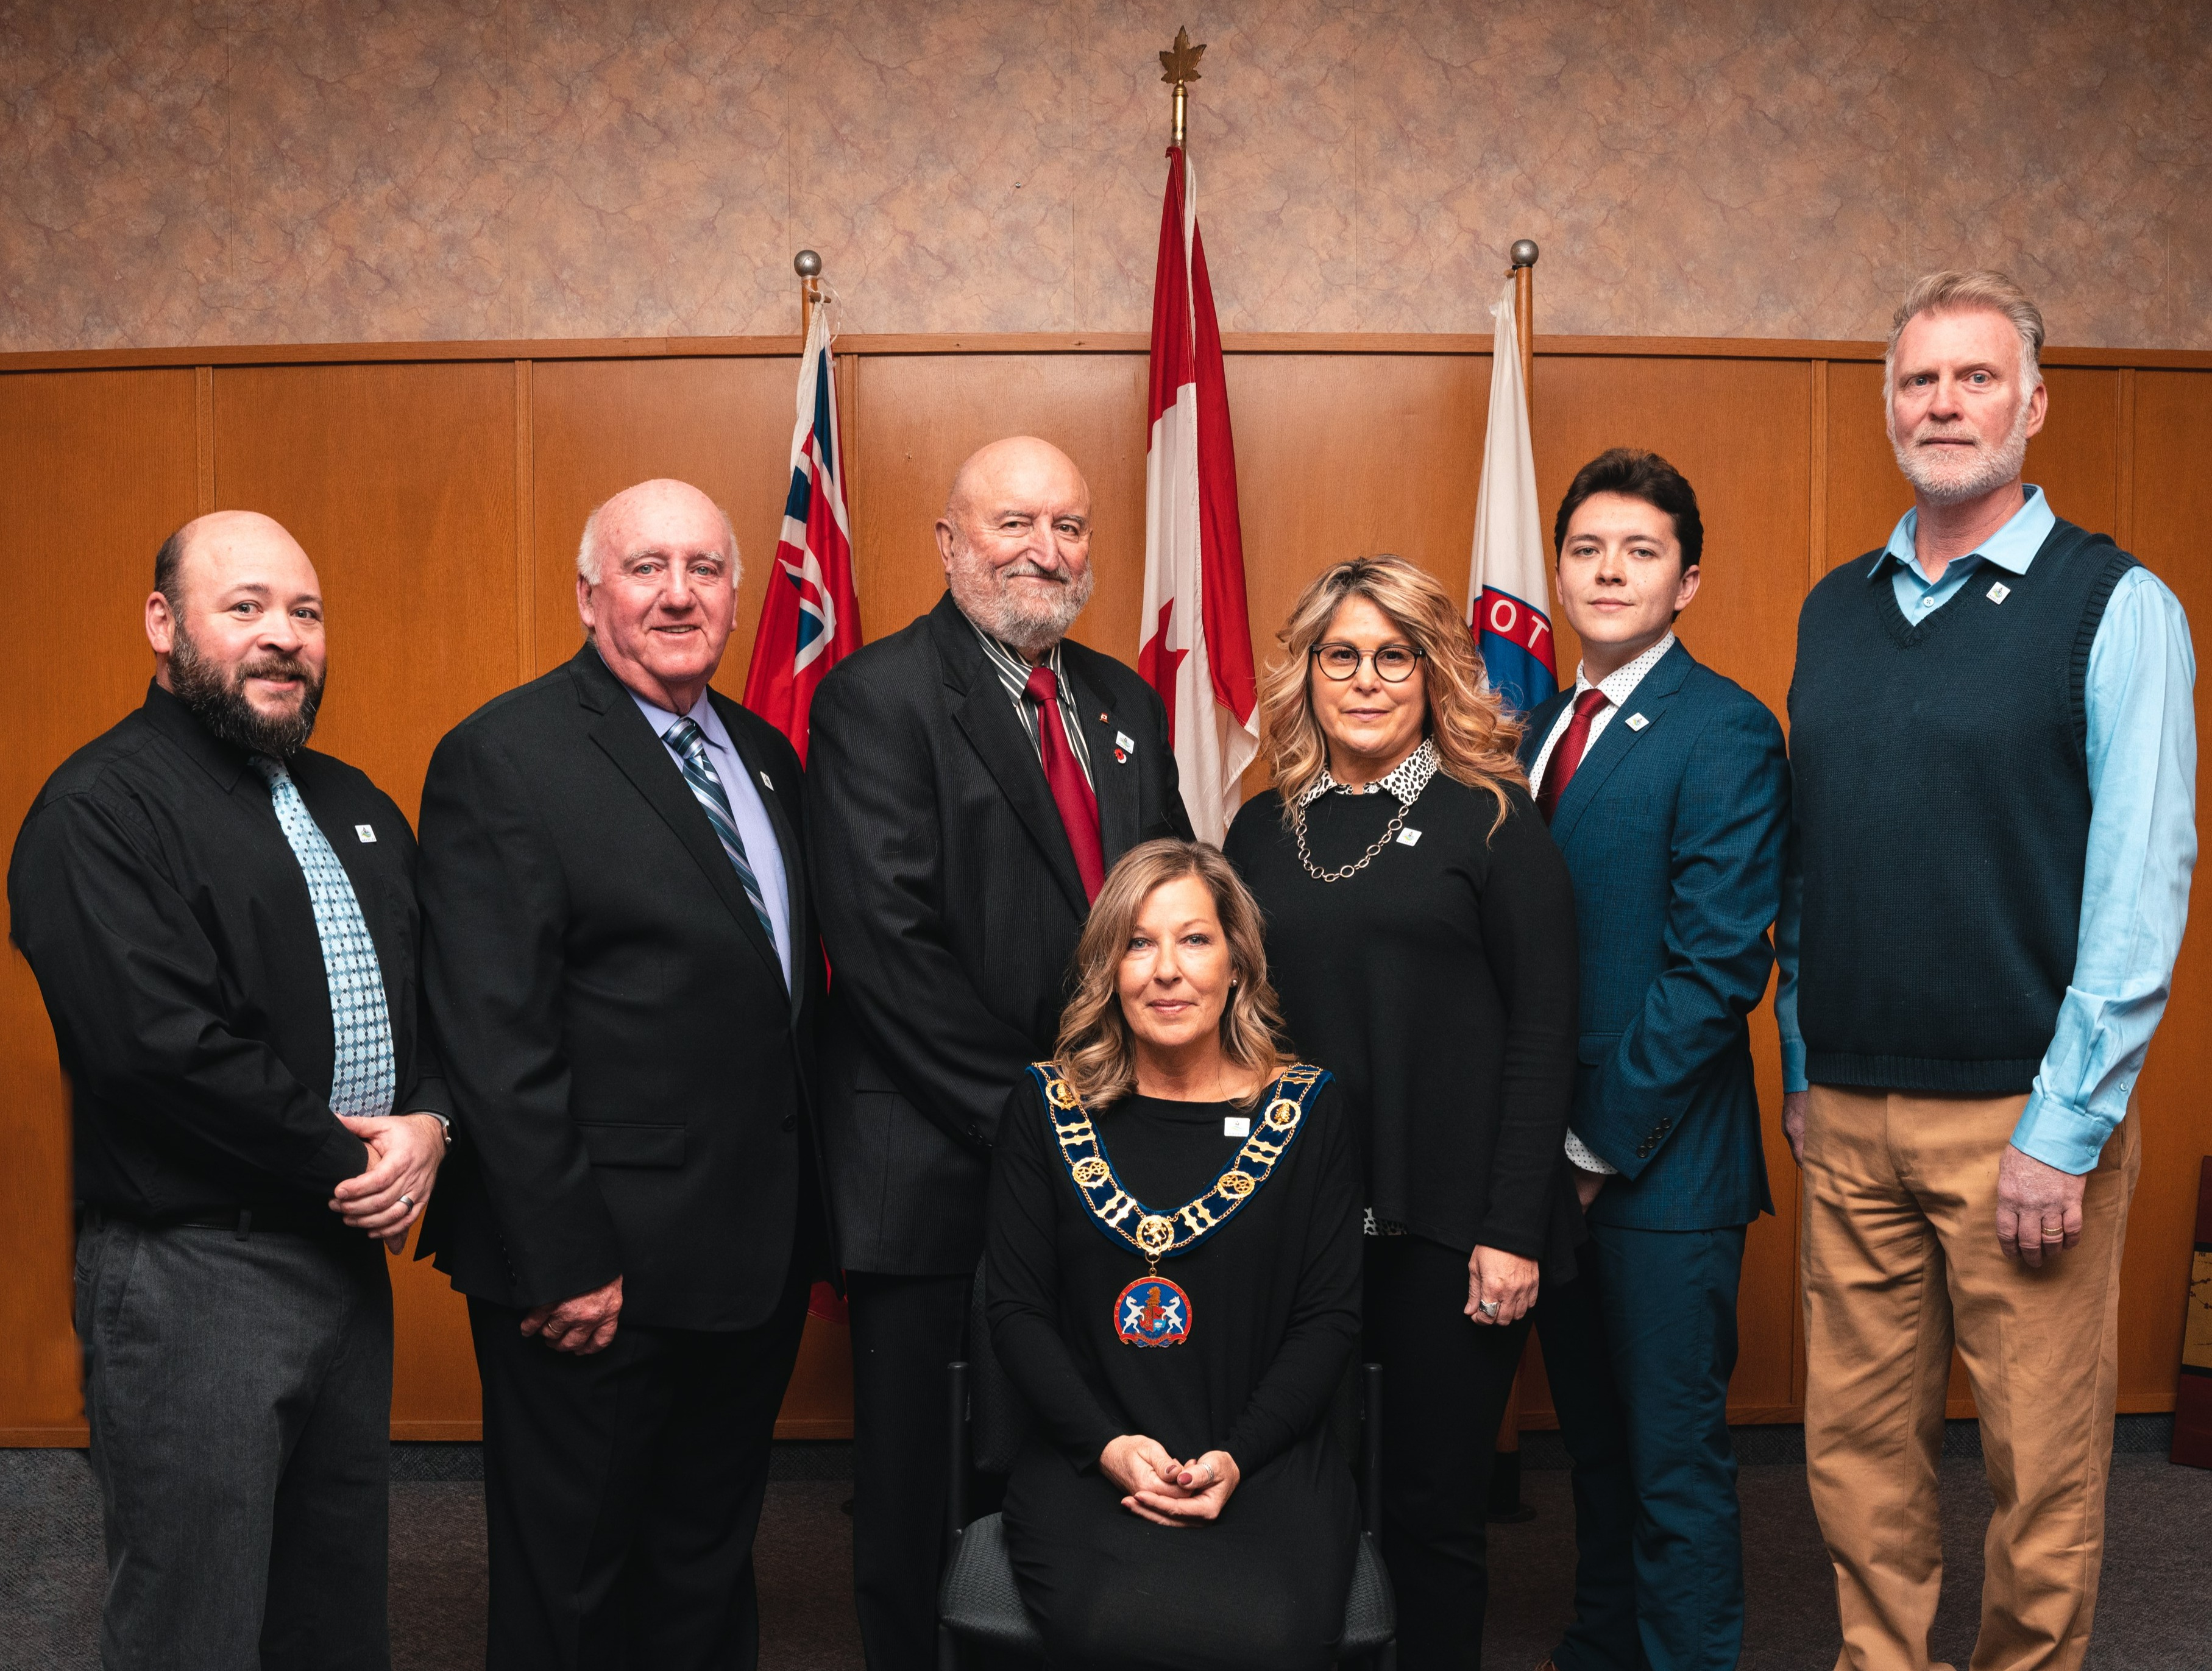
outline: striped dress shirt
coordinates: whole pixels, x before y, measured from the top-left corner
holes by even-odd
[[[1042,754],[1037,729],[1041,717],[1041,708],[1026,699],[1026,687],[1033,664],[970,621],[988,658],[1009,696],[1015,711],[1042,764]],[[1086,783],[1096,788],[1088,748],[1082,730],[1078,701],[1063,670],[1060,645],[1056,643],[1036,664],[1049,668],[1058,686],[1058,701],[1065,736]]]

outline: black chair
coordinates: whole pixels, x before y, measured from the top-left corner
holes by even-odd
[[[1019,1594],[1006,1547],[1002,1516],[994,1513],[969,1523],[967,1498],[970,1470],[1010,1474],[1024,1438],[1028,1417],[1018,1393],[995,1361],[983,1308],[983,1275],[979,1268],[971,1299],[968,1361],[948,1365],[951,1455],[947,1525],[948,1558],[939,1589],[939,1671],[963,1671],[967,1647],[989,1650],[993,1664],[1043,1662],[1045,1644]],[[1338,1656],[1340,1664],[1369,1663],[1377,1671],[1395,1671],[1395,1599],[1379,1549],[1381,1487],[1381,1365],[1367,1363],[1347,1374],[1329,1418],[1345,1455],[1357,1457],[1362,1523]]]

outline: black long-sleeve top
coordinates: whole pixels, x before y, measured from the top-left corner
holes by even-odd
[[[1316,1091],[1296,1142],[1232,1220],[1195,1249],[1158,1267],[1190,1296],[1192,1330],[1182,1344],[1154,1348],[1122,1343],[1114,1326],[1115,1299],[1127,1283],[1146,1274],[1146,1261],[1096,1226],[1068,1174],[1035,1080],[1025,1075],[1000,1116],[987,1217],[987,1291],[994,1347],[1044,1434],[1078,1468],[1091,1467],[1114,1437],[1143,1432],[1185,1461],[1217,1448],[1228,1451],[1248,1477],[1321,1427],[1358,1336],[1361,1269],[1358,1161],[1342,1098],[1332,1082]],[[1206,1190],[1245,1141],[1224,1131],[1228,1117],[1257,1117],[1264,1108],[1130,1097],[1092,1117],[1122,1185],[1154,1211],[1170,1212]]]
[[[1568,870],[1533,802],[1517,788],[1496,832],[1497,801],[1437,771],[1418,797],[1400,834],[1358,875],[1332,883],[1314,879],[1302,864],[1278,794],[1263,792],[1243,806],[1224,845],[1266,913],[1269,970],[1297,1050],[1338,1075],[1362,1120],[1367,1202],[1377,1220],[1463,1252],[1482,1244],[1541,1261],[1547,1272],[1565,1272],[1580,1226],[1562,1153],[1574,1080],[1577,1019],[1576,911]],[[1307,805],[1308,851],[1324,870],[1353,864],[1382,834],[1401,803],[1390,794],[1329,791]]]
[[[257,1206],[320,1226],[333,1187],[367,1167],[365,1146],[340,1124],[329,1106],[336,1047],[325,969],[305,875],[277,821],[268,786],[242,751],[212,736],[169,691],[152,685],[143,707],[63,763],[36,799],[16,841],[8,877],[11,936],[38,978],[73,1093],[76,1198],[118,1214],[160,1220]],[[327,755],[304,750],[286,762],[295,784],[350,879],[380,965],[395,1054],[394,1112],[451,1112],[440,1068],[418,1016],[418,922],[414,898],[415,839],[403,813],[361,772]]]

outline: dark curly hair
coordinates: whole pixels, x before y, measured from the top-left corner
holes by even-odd
[[[1613,448],[1602,453],[1579,469],[1559,508],[1554,524],[1555,560],[1561,551],[1572,514],[1587,500],[1598,493],[1616,493],[1644,501],[1672,517],[1681,550],[1683,571],[1701,564],[1704,529],[1693,487],[1669,462],[1655,452],[1632,448]]]

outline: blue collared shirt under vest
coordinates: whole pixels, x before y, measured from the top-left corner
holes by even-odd
[[[774,944],[788,984],[793,978],[790,898],[781,852],[758,784],[753,780],[714,705],[708,693],[703,691],[687,715],[700,727],[710,761],[729,801],[732,817],[768,911]],[[651,725],[656,736],[663,738],[680,717],[631,690],[632,699]]]
[[[2144,566],[2130,569],[2117,584],[2093,641],[2085,687],[2087,781],[2093,804],[2075,969],[2025,1110],[2011,1140],[2022,1152],[2069,1173],[2087,1173],[2123,1117],[2170,993],[2170,979],[2185,923],[2190,879],[2196,857],[2194,659],[2186,617],[2176,596]],[[1890,566],[1896,601],[1907,622],[1916,624],[1956,596],[1984,566],[2024,574],[2057,522],[2041,489],[2029,484],[2024,506],[1976,552],[1950,562],[1936,582],[1928,583],[1915,560],[1916,511],[1900,518],[1869,577]],[[1776,1002],[1786,1091],[1806,1089],[1806,1048],[1797,1022],[1798,941],[1803,883],[1794,863],[1785,875],[1775,941],[1780,972]]]

